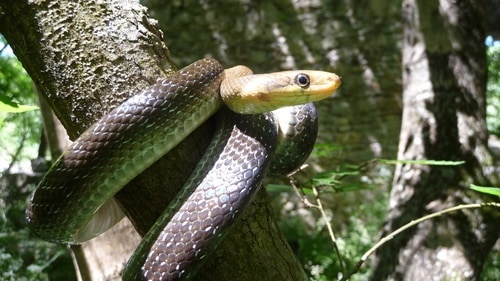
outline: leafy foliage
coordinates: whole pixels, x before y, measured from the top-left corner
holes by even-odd
[[[22,161],[33,159],[37,157],[37,147],[40,139],[41,121],[37,108],[31,80],[15,57],[4,53],[7,50],[5,40],[0,36],[0,64],[0,158],[0,167],[3,171],[0,180],[0,280],[75,280],[75,275],[70,256],[65,247],[42,241],[31,236],[24,222],[26,202],[39,179],[40,175],[15,172],[11,168]]]
[[[1,158],[0,168],[4,169],[10,164],[14,162],[18,162],[23,159],[28,160],[34,158],[40,138],[41,126],[41,119],[35,105],[37,102],[34,93],[31,80],[23,68],[20,62],[13,56],[8,54],[4,54],[7,46],[3,37],[0,37],[0,48],[3,52],[0,55],[0,136],[0,160]]]
[[[487,194],[499,196],[500,198],[500,188],[490,187],[485,187],[472,184],[470,188],[479,192]]]
[[[311,177],[308,182],[301,184],[303,197],[301,201],[308,201],[314,194],[310,186],[315,186],[320,188],[319,200],[324,201],[328,209],[324,210],[328,218],[326,222],[314,212],[314,208],[305,208],[299,204],[294,207],[287,207],[292,200],[287,200],[283,207],[287,217],[280,221],[281,227],[305,268],[311,280],[337,280],[343,277],[341,272],[349,272],[357,267],[355,273],[348,280],[368,280],[370,273],[370,267],[365,265],[359,268],[357,262],[371,247],[377,243],[379,228],[385,218],[389,194],[382,187],[381,182],[390,182],[391,174],[382,172],[377,173],[377,179],[367,180],[367,172],[381,167],[404,163],[447,166],[463,165],[464,161],[447,161],[431,160],[405,161],[378,159],[359,165],[341,165],[334,171],[319,173]],[[496,280],[499,272],[497,259],[500,253],[493,250],[481,276],[481,280]],[[472,185],[471,188],[481,192],[500,196],[499,188]],[[285,185],[271,185],[271,192],[282,193],[286,192]],[[336,238],[328,237],[326,229],[326,224],[331,224],[335,230]],[[333,244],[333,239],[339,248],[340,257],[336,255]],[[322,145],[321,154],[326,155],[328,150],[327,145]]]
[[[309,275],[310,280],[339,280],[342,276],[342,272],[351,269],[362,255],[376,242],[378,231],[386,214],[388,195],[385,183],[390,181],[391,173],[379,172],[376,179],[372,178],[371,173],[381,167],[375,167],[376,161],[369,161],[359,165],[341,164],[331,171],[319,173],[312,176],[308,175],[302,179],[300,174],[296,175],[297,184],[301,189],[302,196],[299,198],[289,192],[292,187],[283,185],[265,185],[270,194],[283,206],[278,207],[281,211],[280,227]],[[321,143],[313,152],[315,157],[325,157],[329,159],[338,148]],[[366,280],[370,273],[369,267],[364,267],[350,280]],[[335,242],[339,250],[341,262],[337,255],[332,239],[329,235],[327,228],[327,223],[333,227],[335,234]],[[324,203],[326,218],[322,216],[317,204],[311,202],[317,199]],[[316,188],[319,193],[316,198],[312,189]],[[299,201],[307,201],[305,205]]]
[[[399,164],[413,164],[426,165],[433,166],[431,165],[440,166],[454,166],[461,165],[465,163],[465,161],[456,161],[436,160],[396,160],[382,159],[377,160],[382,164],[392,165]]]
[[[499,276],[500,276],[500,251],[496,250],[490,252],[489,256],[487,259],[481,276],[481,280],[486,281],[497,281]]]
[[[18,113],[38,109],[38,107],[36,106],[25,105],[21,105],[17,103],[12,101],[13,100],[8,97],[4,96],[0,96],[0,112]]]
[[[71,259],[65,247],[63,246],[42,241],[31,236],[24,222],[24,217],[26,205],[26,200],[34,187],[34,184],[29,184],[20,189],[12,188],[8,188],[14,186],[12,180],[19,181],[23,179],[19,174],[15,175],[4,176],[0,185],[0,192],[2,196],[0,200],[0,245],[0,280],[74,280],[74,273]],[[27,178],[30,182],[33,179]]]

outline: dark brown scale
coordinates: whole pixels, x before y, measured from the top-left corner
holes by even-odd
[[[92,215],[104,202],[137,174],[153,163],[162,156],[160,152],[171,148],[157,149],[167,143],[164,139],[172,136],[172,127],[179,131],[186,127],[176,127],[178,120],[190,119],[199,109],[194,107],[183,109],[187,104],[198,101],[197,107],[204,107],[206,118],[214,113],[222,103],[218,95],[219,86],[223,78],[223,68],[216,60],[201,60],[183,69],[177,73],[130,98],[111,112],[103,117],[78,138],[69,149],[54,165],[41,182],[30,203],[27,213],[27,219],[31,231],[42,238],[50,241],[66,243],[79,243],[78,239],[88,239],[99,233],[84,234],[84,237],[79,237],[80,230],[84,228]],[[132,166],[133,170],[125,172],[120,168],[127,163],[139,163],[144,158],[147,162]],[[184,80],[193,71],[197,80],[192,81]],[[108,171],[114,171],[111,176]],[[199,124],[205,120],[198,120]],[[104,186],[109,182],[111,186]],[[146,135],[145,130],[150,131]]]
[[[187,192],[173,200],[179,202],[186,202],[181,206],[177,207],[175,213],[165,218],[165,228],[150,231],[144,239],[136,253],[140,253],[142,248],[151,248],[149,256],[139,255],[132,258],[124,276],[132,279],[163,280],[176,280],[180,277],[185,278],[193,274],[204,259],[198,258],[207,254],[220,242],[220,238],[242,213],[244,208],[249,204],[260,186],[265,173],[270,164],[270,157],[276,145],[276,131],[273,118],[265,115],[238,115],[227,110],[218,115],[221,120],[213,141],[200,163],[184,187],[192,185],[192,192]],[[241,164],[241,160],[249,158],[256,166],[249,169]],[[143,264],[142,274],[138,277],[136,270]],[[168,262],[157,257],[168,255]]]

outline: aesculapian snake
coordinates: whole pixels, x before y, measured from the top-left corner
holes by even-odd
[[[219,116],[220,122],[211,145],[178,196],[148,233],[131,260],[126,276],[151,280],[173,280],[192,275],[190,267],[193,261],[207,252],[250,201],[265,175],[276,147],[278,133],[276,117],[269,112],[281,107],[304,104],[323,99],[331,95],[340,85],[340,78],[332,73],[317,71],[289,71],[266,74],[252,74],[246,67],[237,67],[226,70],[214,59],[203,59],[186,67],[133,96],[86,130],[55,163],[43,178],[32,198],[27,211],[27,219],[31,231],[45,240],[71,244],[80,243],[96,236],[117,222],[116,216],[109,216],[110,211],[116,214],[111,198],[126,184],[175,146],[198,126],[225,105],[234,111],[223,109]],[[292,109],[303,115],[315,114],[311,104]]]

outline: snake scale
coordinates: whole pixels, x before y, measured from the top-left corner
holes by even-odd
[[[122,187],[173,148],[198,126],[217,112],[218,125],[212,142],[193,173],[177,196],[147,234],[130,260],[123,279],[172,280],[191,277],[199,266],[203,257],[220,242],[227,229],[244,210],[256,193],[269,167],[277,146],[278,139],[287,140],[278,133],[280,126],[293,138],[303,141],[294,148],[282,149],[278,153],[286,155],[289,149],[297,149],[295,164],[279,164],[271,170],[278,173],[300,164],[310,154],[310,149],[300,148],[306,143],[314,143],[316,131],[309,132],[305,129],[316,121],[314,107],[308,103],[329,97],[340,85],[340,78],[332,73],[317,71],[289,71],[266,74],[252,74],[248,68],[242,66],[225,70],[215,59],[202,59],[184,68],[135,95],[104,116],[84,132],[51,167],[34,193],[27,210],[27,221],[31,231],[45,240],[61,243],[77,244],[99,235],[121,218],[120,213],[114,206],[112,198]],[[295,118],[285,123],[277,118],[278,111],[270,112],[281,107],[306,104],[288,109]]]

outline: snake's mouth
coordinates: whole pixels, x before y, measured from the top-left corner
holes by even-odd
[[[310,93],[309,96],[311,97],[310,101],[319,101],[332,95],[341,85],[341,77],[333,73],[328,73],[322,72],[317,75],[315,81],[311,82],[309,89]]]

